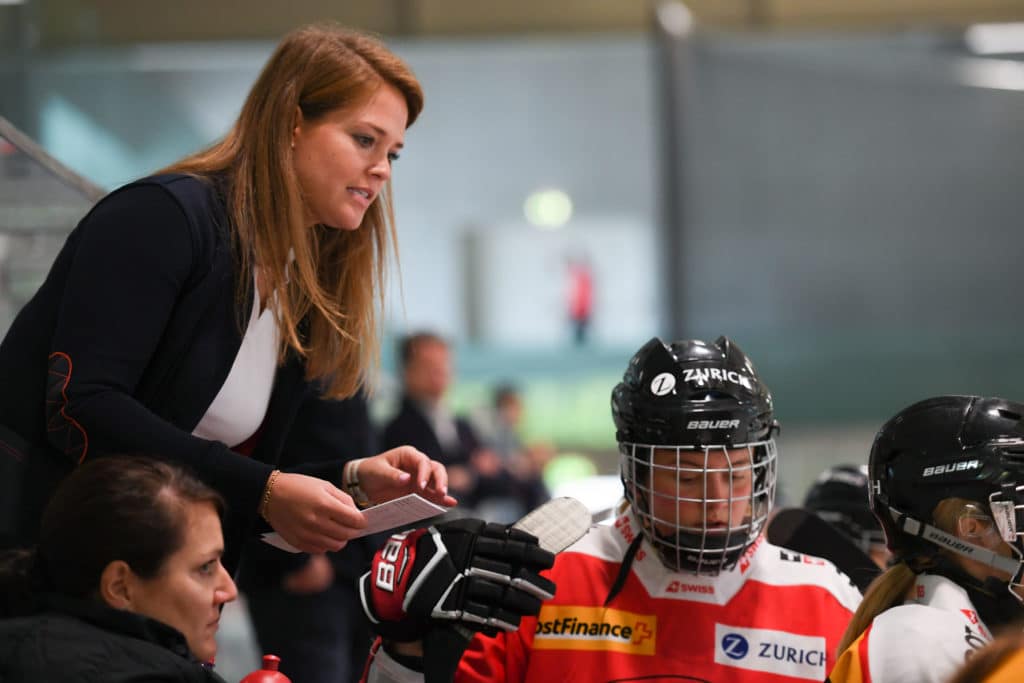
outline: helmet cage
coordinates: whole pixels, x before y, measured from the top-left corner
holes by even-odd
[[[989,499],[993,517],[1002,539],[1009,544],[1024,542],[1024,524],[1021,523],[1024,518],[1024,487],[1011,484],[1003,487],[1001,491],[994,492]]]
[[[988,497],[993,518],[1003,540],[1012,546],[1019,546],[1024,553],[1024,483],[1017,483],[1021,477],[1020,466],[1024,454],[1024,439],[1001,439],[990,445],[999,452],[1004,474],[1000,479],[999,488]]]
[[[1018,566],[1011,576],[1009,584],[1012,594],[1024,604],[1024,485],[1019,485],[1015,482],[1003,483],[999,490],[989,496],[989,506],[992,518],[1002,540],[1008,544],[1018,560]]]
[[[1010,571],[1009,589],[1011,594],[1024,604],[1024,484],[1019,484],[1021,460],[1024,455],[1024,439],[1003,437],[989,441],[988,447],[998,453],[1003,470],[998,489],[989,495],[989,511],[1001,538],[1010,548],[1016,557],[1017,565],[1015,571]]]
[[[658,553],[663,564],[670,569],[708,575],[716,575],[735,566],[745,550],[751,546],[763,531],[774,503],[777,474],[777,449],[773,438],[734,445],[688,446],[620,442],[621,474],[626,495],[646,539]],[[725,497],[708,497],[708,474],[725,474],[728,488]],[[690,524],[685,524],[679,509],[688,505],[695,513]],[[724,511],[725,520],[709,524],[712,509]],[[724,466],[708,467],[711,457],[717,454],[724,456]],[[735,517],[734,508],[741,499],[746,503],[742,520]],[[749,491],[738,490],[746,487],[745,482],[749,482]]]

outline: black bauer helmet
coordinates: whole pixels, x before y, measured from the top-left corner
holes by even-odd
[[[997,398],[969,396],[941,396],[913,404],[888,421],[877,434],[872,447],[869,464],[871,509],[883,526],[888,547],[897,557],[908,558],[918,555],[933,555],[939,547],[986,564],[1010,575],[1010,586],[1020,586],[1024,549],[1024,405]],[[1007,557],[949,534],[933,526],[933,513],[940,500],[959,497],[980,504],[1016,557]]]
[[[773,434],[779,427],[774,419],[771,393],[762,383],[750,359],[729,339],[721,336],[713,343],[689,339],[667,345],[657,338],[650,339],[632,358],[621,382],[613,389],[611,401],[625,494],[648,542],[656,549],[663,563],[672,570],[714,575],[733,566],[763,530],[774,501],[777,472],[777,457]],[[703,495],[684,495],[678,482],[673,496],[653,486],[656,470],[671,470],[671,480],[700,477],[703,482]],[[728,492],[714,497],[708,495],[708,473],[728,473]],[[685,524],[680,518],[679,504],[702,505],[701,522]],[[716,507],[729,509],[728,519],[716,525],[708,524],[709,510]],[[733,517],[740,495],[747,500],[742,520]],[[659,509],[676,511],[670,517],[656,516],[654,502],[660,497]],[[749,476],[749,491],[741,494],[734,482],[746,482]]]
[[[868,469],[866,465],[845,464],[828,468],[819,475],[806,494],[803,506],[835,527],[866,553],[870,553],[872,547],[886,544],[882,528],[869,507],[869,484]]]

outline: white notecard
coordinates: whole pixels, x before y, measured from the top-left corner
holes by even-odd
[[[410,524],[413,522],[445,512],[449,509],[431,502],[414,493],[367,508],[362,511],[367,521],[367,526],[352,537],[356,538]],[[277,548],[294,553],[302,552],[282,538],[277,532],[268,532],[261,535],[263,541]]]

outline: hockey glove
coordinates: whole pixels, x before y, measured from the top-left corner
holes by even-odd
[[[500,630],[516,630],[522,616],[537,614],[543,601],[554,596],[554,583],[538,574],[553,565],[554,555],[540,548],[535,537],[521,530],[473,519],[462,519],[391,536],[374,558],[371,570],[360,578],[360,594],[363,608],[375,628],[384,638],[397,641],[421,640],[434,625],[456,625],[493,635]]]

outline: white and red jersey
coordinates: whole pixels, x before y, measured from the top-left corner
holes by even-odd
[[[457,682],[495,681],[540,683],[554,681],[658,681],[658,675],[675,680],[764,683],[813,680],[822,681],[834,663],[839,640],[861,597],[856,588],[830,562],[791,552],[769,544],[763,537],[747,551],[735,569],[713,577],[668,571],[653,550],[644,540],[621,589],[608,606],[604,606],[629,545],[641,530],[629,510],[611,526],[596,526],[573,547],[559,555],[550,574],[557,586],[555,597],[543,606],[537,618],[524,618],[520,630],[495,637],[476,636],[463,656],[456,678]]]
[[[913,681],[917,683],[939,683],[948,679],[962,665],[972,652],[990,642],[992,637],[970,600],[965,589],[949,579],[938,575],[920,574],[912,590],[913,598],[902,605],[888,609],[877,616],[866,630],[841,655],[829,678],[832,683],[881,683]]]
[[[549,576],[556,582],[556,596],[544,604],[538,617],[524,618],[519,630],[494,637],[475,636],[462,658],[455,679],[457,683],[631,682],[658,683],[670,680],[759,683],[822,681],[834,664],[838,642],[861,598],[859,591],[830,562],[779,548],[762,538],[746,552],[736,568],[713,577],[669,571],[646,541],[642,542],[619,593],[605,606],[629,545],[641,531],[629,510],[611,526],[596,526],[576,544],[558,556]],[[411,682],[423,677],[399,665],[382,650],[377,652],[370,668],[370,681]]]

